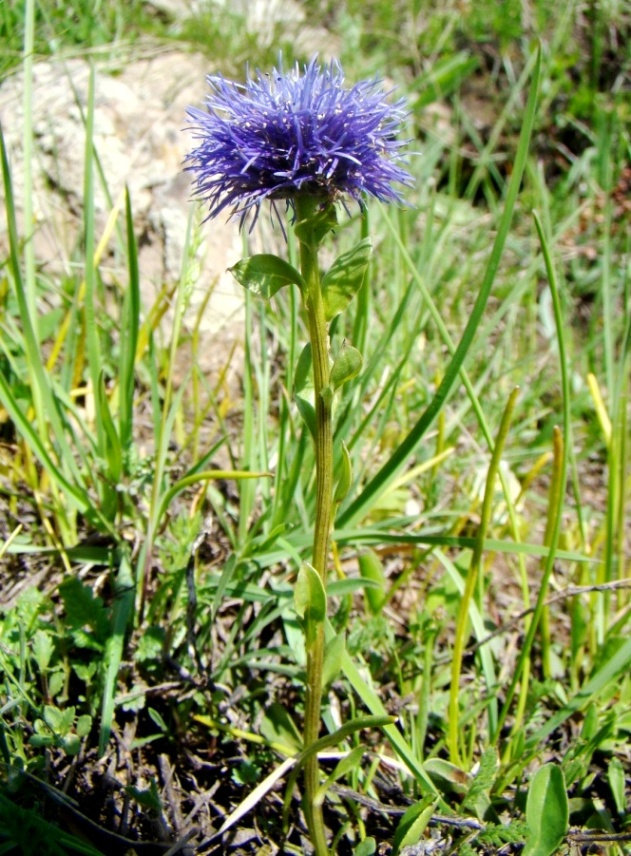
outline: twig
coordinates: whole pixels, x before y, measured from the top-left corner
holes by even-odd
[[[173,783],[173,768],[169,763],[169,759],[164,753],[158,756],[158,763],[164,786],[164,794],[171,810],[171,814],[175,831],[179,836],[183,828],[183,820],[180,808],[180,804],[174,792]]]
[[[631,577],[605,583],[582,586],[571,586],[564,589],[547,598],[544,605],[548,606],[561,600],[582,595],[596,592],[611,591],[620,589],[631,588]],[[534,606],[517,614],[509,621],[503,624],[490,633],[467,648],[467,653],[472,653],[498,636],[508,632],[513,629],[525,618],[534,612]]]
[[[193,827],[162,855],[165,856],[174,856],[180,852],[184,852],[190,855],[193,851],[186,847],[188,841],[196,835],[200,831],[195,827]]]
[[[631,841],[631,831],[618,833],[614,832],[584,832],[577,830],[570,830],[567,837],[571,843],[602,843],[606,842],[617,843]]]
[[[373,810],[392,816],[402,816],[410,806],[398,806],[385,804],[376,799],[367,796],[344,786],[333,784],[329,789],[344,799],[348,799]],[[465,829],[480,831],[484,830],[485,826],[474,818],[467,818],[451,817],[440,815],[432,815],[429,822],[438,825],[445,825]]]
[[[69,815],[72,820],[83,832],[95,846],[108,852],[124,853],[135,850],[139,853],[153,854],[152,856],[164,855],[172,848],[168,844],[161,842],[136,841],[106,829],[85,815],[74,806],[74,801],[52,786],[25,771],[24,775],[29,782],[41,790],[50,798],[58,804],[61,815]]]

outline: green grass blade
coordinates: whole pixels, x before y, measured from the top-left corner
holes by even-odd
[[[559,484],[551,494],[555,497],[556,507],[549,510],[550,520],[547,529],[549,536],[549,550],[539,587],[534,614],[530,623],[510,685],[507,690],[497,726],[496,737],[500,732],[507,715],[524,668],[529,657],[536,632],[542,616],[550,578],[552,574],[561,525],[562,514],[564,505],[568,463],[568,450],[571,439],[570,410],[571,393],[565,341],[564,322],[556,274],[546,237],[540,220],[535,212],[534,219],[542,251],[552,297],[554,316],[557,338],[562,390],[563,424],[563,432],[556,435],[556,445],[562,447],[557,452],[559,459],[558,466],[555,471]]]
[[[107,478],[100,484],[104,515],[109,518],[114,512],[117,506],[117,486],[120,481],[122,470],[122,453],[119,435],[110,410],[103,371],[98,378],[95,393],[95,402],[97,418],[99,423],[103,446],[99,451],[105,457]]]
[[[94,258],[95,242],[95,228],[94,215],[95,211],[93,163],[94,159],[94,122],[95,76],[94,65],[90,66],[85,127],[84,168],[83,210],[84,222],[84,263],[85,297],[84,307],[86,344],[87,348],[89,370],[93,394],[96,398],[102,364],[99,343],[99,335],[96,320],[95,298],[96,274]],[[96,419],[98,433],[99,431],[99,446],[102,451],[104,446],[99,419]]]
[[[84,482],[66,438],[66,432],[51,385],[50,379],[46,374],[42,363],[40,350],[32,315],[29,306],[29,299],[22,275],[19,259],[15,204],[10,170],[4,137],[0,126],[0,149],[5,197],[5,204],[9,241],[9,265],[14,284],[22,330],[24,348],[37,422],[40,449],[46,447],[46,466],[52,464],[57,473],[52,473],[56,480],[59,472],[63,466],[78,488],[83,489]],[[47,422],[51,426],[53,434],[59,450],[59,465],[53,462],[54,451],[49,449]],[[29,436],[33,436],[33,432],[29,431]]]
[[[493,168],[492,154],[500,139],[508,118],[513,112],[516,104],[521,96],[524,87],[532,69],[533,62],[537,60],[536,56],[531,56],[530,60],[525,66],[517,83],[511,88],[510,95],[503,108],[501,113],[476,159],[477,163],[473,173],[463,194],[466,199],[473,199],[483,179],[485,172]],[[475,126],[471,129],[475,131]]]
[[[448,720],[448,745],[451,762],[460,766],[459,731],[459,706],[461,670],[470,605],[473,598],[481,564],[485,537],[491,520],[495,483],[499,469],[502,454],[507,437],[514,408],[519,390],[515,389],[511,395],[505,409],[493,453],[488,470],[480,523],[471,560],[467,574],[464,592],[460,598],[452,658],[452,662]],[[489,707],[489,730],[492,734],[495,730],[497,713],[495,700],[492,695],[495,682],[495,678],[492,660],[488,657],[484,668],[490,700]]]
[[[98,750],[100,757],[104,754],[111,732],[111,728],[114,714],[117,680],[124,649],[126,634],[131,625],[134,607],[134,586],[131,565],[127,553],[122,554],[114,588],[114,603],[111,634],[105,644],[104,664],[105,672]]]
[[[0,372],[0,399],[5,409],[33,452],[57,484],[74,502],[77,508],[84,513],[88,513],[91,506],[88,496],[80,486],[72,483],[66,478],[48,452],[44,444],[27,418],[22,411],[4,375]]]
[[[244,343],[245,354],[243,378],[243,389],[244,393],[242,438],[243,450],[241,468],[245,470],[254,469],[256,465],[256,435],[254,423],[254,415],[256,411],[254,390],[256,373],[251,350],[249,337],[246,332]],[[248,481],[244,481],[239,483],[240,509],[238,528],[239,543],[243,543],[247,540],[247,536],[254,499],[254,484]],[[250,292],[246,290],[245,299],[245,331],[252,330],[254,312],[253,301]],[[265,348],[264,342],[261,347]]]
[[[23,63],[24,82],[23,103],[24,114],[23,131],[23,173],[24,189],[23,206],[26,235],[24,250],[26,289],[26,300],[35,335],[37,339],[37,288],[35,272],[35,257],[32,231],[34,226],[33,205],[33,178],[32,174],[33,158],[33,66],[34,58],[35,0],[26,0],[24,7],[24,40]]]
[[[116,508],[116,485],[119,479],[121,455],[120,446],[103,381],[99,326],[97,322],[96,299],[95,228],[94,146],[95,70],[92,64],[90,68],[85,126],[83,213],[84,219],[84,258],[85,300],[84,304],[85,332],[89,374],[96,415],[95,421],[99,458],[105,466],[105,477],[99,485],[105,515],[110,516]]]
[[[409,251],[401,237],[394,228],[390,219],[386,217],[385,221],[403,259],[410,269],[412,281],[416,282],[431,317],[451,355],[455,354],[456,347],[443,320],[439,309],[432,298],[424,278],[414,264]],[[461,366],[460,373],[461,379],[467,393],[469,403],[474,411],[483,434],[492,455],[493,453],[493,438],[479,396],[466,370]],[[515,540],[519,541],[519,528],[516,511],[504,473],[500,469],[499,478],[504,494],[510,521],[511,533]],[[513,290],[493,316],[492,323],[493,330],[499,324],[501,315],[506,312],[509,305],[519,295],[519,290]],[[487,323],[478,336],[481,341],[486,341],[491,332],[490,328],[491,322]],[[520,573],[523,581],[523,588],[527,589],[525,567],[520,558]],[[477,381],[478,389],[482,389],[486,381],[484,373]],[[491,371],[494,361],[488,360],[487,373]],[[404,352],[402,360],[406,361],[408,354]],[[414,337],[410,337],[410,342],[414,341]],[[458,421],[463,417],[459,415]]]
[[[340,515],[337,522],[338,526],[350,523],[358,518],[370,502],[396,477],[420,443],[423,437],[442,407],[450,393],[478,328],[495,279],[510,226],[527,158],[535,117],[541,67],[541,52],[539,47],[534,66],[529,95],[511,177],[507,190],[505,204],[480,290],[461,339],[435,395],[426,410],[390,458],[364,488],[360,494]]]
[[[425,791],[440,798],[443,810],[448,810],[436,788],[405,738],[394,725],[384,725],[383,730],[392,746],[418,782]],[[387,712],[376,691],[364,680],[349,654],[344,650],[341,659],[342,671],[356,693],[372,715],[380,717],[388,716]]]
[[[451,536],[446,534],[426,533],[388,532],[377,528],[367,528],[365,529],[346,529],[334,530],[332,537],[339,544],[358,544],[391,543],[410,544],[467,549],[475,549],[477,538],[469,536]],[[551,549],[545,545],[526,542],[514,543],[516,542],[490,538],[483,541],[483,551],[547,558]],[[600,563],[595,557],[574,551],[556,550],[554,554],[556,559],[562,559],[569,562]],[[402,525],[408,521],[401,521]]]
[[[574,714],[584,708],[589,702],[594,700],[603,689],[613,686],[620,675],[629,669],[631,662],[631,639],[627,639],[616,652],[583,686],[562,709],[549,718],[546,722],[526,743],[526,748],[528,752],[536,750],[537,746]]]
[[[120,442],[124,456],[129,453],[132,441],[135,376],[134,371],[140,321],[140,290],[137,246],[134,229],[131,200],[128,187],[126,188],[125,201],[127,244],[127,259],[129,280],[124,299],[121,328],[119,398],[119,428]]]
[[[187,475],[173,484],[163,495],[159,504],[155,520],[157,526],[174,498],[188,486],[201,482],[216,479],[229,479],[238,481],[246,479],[272,478],[274,474],[267,472],[260,472],[225,470],[210,470]]]

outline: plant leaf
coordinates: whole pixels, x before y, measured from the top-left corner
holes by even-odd
[[[294,392],[299,393],[305,387],[312,364],[311,344],[307,343],[302,350],[297,363],[294,376]]]
[[[563,772],[559,766],[551,763],[543,766],[535,774],[530,784],[526,807],[526,819],[528,827],[528,835],[522,856],[551,856],[556,853],[567,831],[569,815],[568,800]]]
[[[295,233],[299,240],[309,242],[312,240],[318,245],[322,240],[337,224],[337,214],[335,206],[329,203],[319,208],[307,219],[296,223],[294,229]]]
[[[353,850],[353,856],[373,856],[377,851],[377,844],[375,839],[371,836],[363,839]]]
[[[625,793],[625,772],[623,764],[618,757],[614,756],[609,762],[607,770],[607,779],[616,807],[618,814],[622,815],[626,812],[627,804]]]
[[[313,639],[318,625],[324,622],[326,615],[326,595],[323,583],[318,573],[313,566],[305,562],[301,566],[297,579],[294,594],[294,604],[296,612],[305,622],[308,645]]]
[[[54,650],[54,644],[50,634],[38,629],[33,636],[32,645],[33,656],[41,673],[46,672],[50,663]]]
[[[393,840],[393,856],[398,856],[403,848],[418,843],[434,811],[436,802],[429,796],[407,808],[399,822]]]
[[[115,698],[118,676],[123,653],[126,634],[133,619],[134,607],[134,582],[129,558],[126,553],[122,553],[114,588],[115,597],[110,634],[106,641],[103,661],[105,673],[101,709],[101,721],[98,745],[99,758],[104,754],[111,732],[115,706]]]
[[[359,555],[358,559],[359,563],[360,576],[371,580],[375,583],[375,587],[367,586],[364,590],[364,594],[369,612],[375,615],[380,613],[386,600],[386,581],[381,561],[374,551],[369,550]]]
[[[316,417],[315,410],[311,402],[300,396],[296,396],[295,399],[299,412],[313,439],[315,439],[316,433]]]
[[[344,633],[339,633],[326,643],[324,655],[322,681],[324,687],[328,686],[337,676],[341,670],[341,665],[342,657],[345,651],[345,638]]]
[[[302,741],[300,733],[289,712],[279,702],[273,702],[265,709],[265,713],[259,729],[261,734],[270,744],[283,745],[290,751],[296,754],[302,750]]]
[[[334,389],[338,389],[344,384],[356,377],[362,369],[363,359],[359,350],[350,345],[344,344],[335,359],[330,374],[330,382]]]
[[[362,745],[356,746],[341,758],[330,775],[326,779],[318,790],[315,800],[321,804],[324,800],[326,793],[331,785],[351,771],[356,769],[359,765],[366,751],[366,747]]]
[[[120,338],[120,356],[119,437],[123,454],[127,455],[131,449],[134,412],[134,371],[140,325],[140,309],[141,301],[139,280],[138,251],[134,230],[133,217],[129,189],[125,189],[125,197],[128,271],[129,275],[128,287],[125,291],[121,321],[121,329],[124,333]]]
[[[59,586],[59,592],[64,608],[66,626],[70,629],[80,629],[87,626],[94,631],[97,643],[105,643],[109,634],[109,619],[102,599],[77,577],[67,577]]]
[[[301,275],[291,264],[272,254],[256,254],[256,255],[242,259],[229,269],[241,285],[255,295],[268,299],[283,287],[294,283],[302,290],[305,284]]]
[[[43,713],[43,719],[48,726],[58,737],[62,737],[68,734],[72,728],[75,716],[75,706],[69,707],[62,710],[52,705],[45,705]]]
[[[335,488],[334,493],[334,502],[340,502],[345,498],[350,488],[352,480],[352,461],[346,444],[342,441],[342,447],[341,456],[337,467]]]
[[[472,780],[471,775],[456,765],[442,758],[435,757],[427,760],[424,765],[426,771],[443,792],[446,790],[458,794],[462,794],[466,793],[471,784]]]
[[[371,256],[372,246],[370,239],[365,238],[349,251],[339,256],[322,278],[322,288],[326,319],[330,320],[346,308],[362,285],[365,273]]]

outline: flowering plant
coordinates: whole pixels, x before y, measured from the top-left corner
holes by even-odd
[[[188,156],[189,168],[195,173],[197,194],[209,201],[209,217],[214,217],[226,209],[241,216],[242,224],[251,214],[253,225],[263,201],[284,199],[294,211],[296,195],[310,195],[325,203],[349,196],[361,204],[366,193],[387,202],[401,200],[392,183],[409,183],[409,175],[399,164],[401,142],[396,137],[405,113],[403,101],[388,103],[377,81],[364,81],[345,89],[342,69],[336,62],[322,68],[315,58],[302,71],[297,64],[288,74],[275,68],[270,75],[259,74],[242,85],[216,75],[207,77],[212,93],[208,99],[206,112],[191,107],[188,112],[199,144]]]
[[[331,360],[328,323],[348,305],[362,284],[370,256],[370,241],[366,238],[337,259],[323,275],[320,270],[317,250],[336,222],[335,203],[345,205],[348,197],[363,207],[366,194],[384,201],[401,201],[399,191],[392,185],[411,183],[410,175],[401,165],[401,142],[396,137],[406,114],[402,101],[390,102],[377,81],[364,81],[347,89],[339,64],[322,65],[315,58],[307,65],[284,72],[281,66],[269,75],[258,73],[241,85],[217,75],[208,77],[211,90],[206,112],[193,108],[188,111],[197,145],[188,156],[188,169],[194,173],[196,195],[208,202],[210,218],[227,211],[252,228],[266,199],[281,223],[278,201],[284,200],[291,217],[299,247],[300,270],[273,254],[258,254],[242,260],[231,270],[243,286],[268,299],[285,285],[296,285],[300,291],[308,324],[309,342],[303,353],[313,368],[314,403],[298,402],[314,439],[316,462],[316,499],[312,559],[300,568],[295,589],[295,608],[303,623],[307,661],[306,696],[304,721],[305,815],[317,856],[328,853],[322,814],[322,796],[317,755],[323,675],[326,604],[327,561],[334,503],[342,499],[350,483],[350,459],[344,449],[340,471],[334,474],[332,408],[335,392],[359,373],[363,358],[349,343]]]

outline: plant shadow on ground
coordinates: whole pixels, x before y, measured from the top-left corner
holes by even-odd
[[[379,692],[380,701],[425,767],[440,800],[406,773],[379,731],[361,732],[324,757],[323,770],[332,775],[343,753],[364,751],[328,791],[325,819],[339,854],[520,853],[525,840],[528,785],[537,766],[551,762],[563,771],[571,826],[560,853],[628,852],[631,704],[629,676],[628,520],[629,186],[629,15],[621,6],[552,14],[549,3],[533,3],[531,31],[485,2],[463,19],[453,3],[427,14],[420,3],[349,3],[303,5],[338,41],[349,78],[396,71],[411,101],[410,131],[424,155],[411,161],[418,180],[411,208],[392,214],[369,209],[379,249],[352,319],[334,330],[335,340],[364,345],[365,373],[340,406],[338,431],[351,450],[357,486],[365,485],[425,409],[448,364],[449,347],[427,305],[430,297],[455,340],[469,318],[510,175],[526,98],[527,37],[543,33],[545,66],[536,130],[514,226],[479,339],[467,363],[474,393],[452,398],[406,472],[335,539],[332,626]],[[282,821],[287,774],[271,785],[222,836],[218,828],[285,759],[299,750],[305,657],[290,594],[313,503],[310,442],[290,396],[297,370],[300,321],[291,295],[268,306],[247,303],[249,339],[239,400],[234,402],[192,365],[193,396],[173,389],[171,349],[159,346],[120,287],[93,271],[92,308],[115,304],[118,324],[90,333],[78,277],[65,287],[63,306],[80,331],[58,377],[50,380],[52,410],[31,389],[33,353],[53,348],[57,320],[28,353],[10,259],[1,271],[2,372],[8,391],[0,411],[1,597],[0,846],[5,853],[309,853],[297,788],[291,789],[287,827]],[[538,207],[564,272],[563,300],[572,373],[572,458],[553,588],[521,687],[500,730],[492,734],[526,635],[544,565],[532,545],[545,543],[553,442],[563,405],[552,304],[529,211]],[[474,604],[481,610],[463,649],[457,756],[449,750],[449,698],[456,619],[480,521],[489,454],[471,402],[482,399],[488,424],[496,427],[515,383],[526,389],[505,451],[504,492],[498,490]],[[360,714],[367,702],[346,675],[331,671],[324,725],[330,730]],[[95,342],[117,370],[104,373],[103,399],[88,391],[103,384],[88,355]],[[277,470],[279,480],[235,481],[226,472]],[[123,226],[122,254],[133,273],[134,235]],[[354,214],[338,238],[341,249],[362,224]],[[138,583],[133,631],[125,617],[132,583]],[[57,481],[37,450],[57,454]],[[204,424],[204,453],[186,436]],[[150,427],[129,427],[141,407]],[[124,355],[125,332],[133,339],[132,357]],[[53,414],[66,414],[58,435]],[[191,345],[175,334],[175,349]]]

